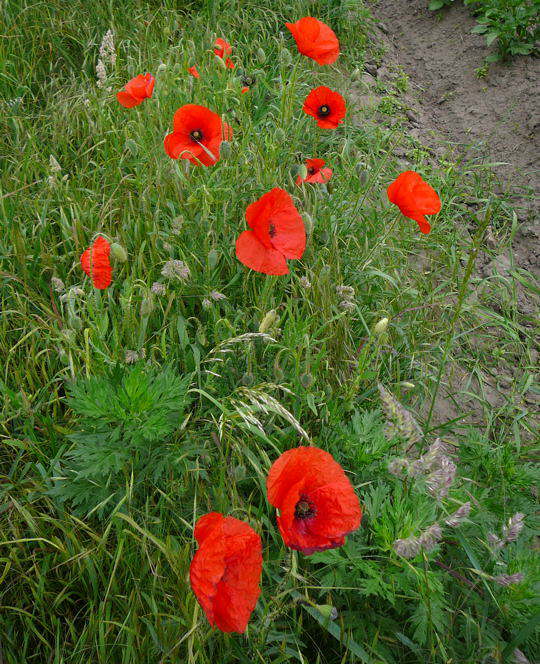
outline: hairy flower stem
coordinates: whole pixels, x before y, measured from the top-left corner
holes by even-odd
[[[436,380],[435,388],[432,392],[432,397],[428,414],[424,429],[427,434],[431,420],[443,373],[446,366],[450,350],[454,341],[454,333],[456,325],[462,309],[463,303],[467,294],[467,288],[481,244],[485,231],[491,220],[491,210],[489,207],[486,211],[483,219],[479,221],[472,248],[470,252],[464,276],[459,290],[458,299],[450,324],[450,328],[439,367]]]

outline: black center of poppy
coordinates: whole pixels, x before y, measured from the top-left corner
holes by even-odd
[[[309,167],[311,168],[308,168],[308,174],[313,175],[316,171],[317,170],[313,167]]]
[[[304,519],[313,516],[316,512],[315,506],[310,501],[305,498],[301,498],[297,503],[295,507],[295,518],[300,519]]]
[[[327,105],[323,105],[319,107],[318,112],[319,116],[324,117],[328,116],[330,114],[331,110],[329,106]]]
[[[201,141],[203,137],[203,135],[201,131],[199,130],[195,130],[190,133],[190,137],[195,141]]]
[[[276,234],[276,229],[274,224],[270,223],[269,228],[269,234],[272,239]]]

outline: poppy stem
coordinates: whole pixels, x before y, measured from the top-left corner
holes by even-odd
[[[461,284],[455,309],[450,324],[450,329],[440,362],[436,380],[435,388],[432,392],[432,396],[429,410],[424,429],[427,434],[431,420],[443,373],[446,366],[450,350],[454,341],[454,332],[467,292],[467,288],[483,238],[485,232],[491,220],[491,210],[488,206],[483,219],[477,220],[479,222],[464,274]]]

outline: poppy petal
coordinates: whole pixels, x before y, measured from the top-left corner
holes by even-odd
[[[134,97],[125,91],[119,91],[116,96],[119,103],[126,108],[131,108],[136,106],[142,103],[142,100]]]
[[[248,230],[241,233],[236,242],[236,256],[246,266],[256,271],[271,275],[283,275],[288,273],[289,271],[285,258],[280,252],[272,248],[265,247],[259,240],[253,231]]]

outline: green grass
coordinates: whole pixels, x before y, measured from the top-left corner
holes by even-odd
[[[534,659],[538,623],[534,587],[539,565],[533,551],[535,494],[533,393],[535,365],[533,321],[518,311],[517,280],[531,288],[531,276],[514,270],[507,276],[464,280],[470,252],[502,253],[515,231],[513,211],[505,197],[496,197],[490,169],[475,161],[432,165],[426,149],[408,139],[396,89],[389,87],[380,114],[356,106],[348,74],[380,50],[369,38],[369,14],[361,3],[329,1],[228,2],[28,2],[21,0],[3,5],[1,174],[0,459],[0,645],[7,664],[203,663],[509,662],[516,647]],[[108,513],[82,514],[56,497],[54,479],[69,460],[83,427],[80,412],[67,406],[67,386],[90,375],[98,380],[122,363],[128,350],[146,355],[137,366],[166,367],[190,379],[190,402],[180,421],[157,442],[172,461],[166,472],[127,477]],[[331,452],[348,471],[364,506],[364,522],[343,548],[305,558],[284,548],[264,493],[264,477],[278,453],[302,442],[305,437]],[[187,581],[195,518],[212,509],[245,519],[262,535],[264,551],[263,592],[244,638],[211,631]],[[245,227],[244,208],[274,185],[288,189],[310,228],[307,250],[286,277],[267,277],[248,271],[234,256],[234,240]],[[389,474],[387,462],[404,455],[407,441],[385,438],[378,380],[416,413],[425,433],[418,454],[439,435],[457,445],[457,479],[440,506],[420,486]],[[222,114],[235,130],[230,152],[213,168],[190,169],[169,159],[161,146],[177,107],[193,101]],[[403,169],[392,153],[397,146],[440,194],[444,205],[427,238],[387,203],[384,189]],[[313,14],[332,25],[343,46],[338,68],[320,68],[298,54],[283,22]],[[115,264],[113,287],[100,294],[83,277],[78,258],[98,232],[125,246],[129,261]],[[342,91],[350,109],[345,125],[335,132],[321,132],[300,110],[308,90],[321,83]],[[445,527],[441,544],[432,553],[408,561],[393,552],[393,540],[417,534],[467,501],[473,505],[468,522],[456,529]],[[118,106],[113,94],[131,77],[146,70],[157,75],[154,97],[130,112]],[[301,157],[322,156],[335,171],[329,187],[296,188],[293,172]],[[118,60],[110,77],[111,93],[96,87],[95,67],[102,35],[114,29]],[[459,417],[445,418],[435,397],[458,368],[467,376],[456,406]],[[486,542],[517,511],[527,515],[518,540],[493,553]],[[504,399],[494,407],[483,389],[502,366],[512,379]],[[233,43],[237,70],[224,70],[210,50],[218,35]],[[171,257],[187,262],[192,275],[186,282],[164,280],[160,270]],[[83,291],[67,302],[51,288],[52,276]],[[272,308],[279,317],[267,332],[273,340],[250,336]],[[342,309],[336,285],[355,288],[354,310]],[[521,572],[523,582],[502,588],[491,577]],[[257,79],[250,92],[241,96],[240,69]],[[315,607],[327,603],[337,608],[338,619],[330,623]],[[464,393],[469,392],[479,424],[468,424]],[[487,213],[494,245],[477,234]],[[215,289],[228,298],[207,308],[202,302]],[[383,316],[391,320],[382,338],[371,331]],[[156,280],[167,285],[164,296],[150,294]],[[51,182],[51,154],[63,169]],[[185,69],[197,63],[202,79],[193,80]]]

